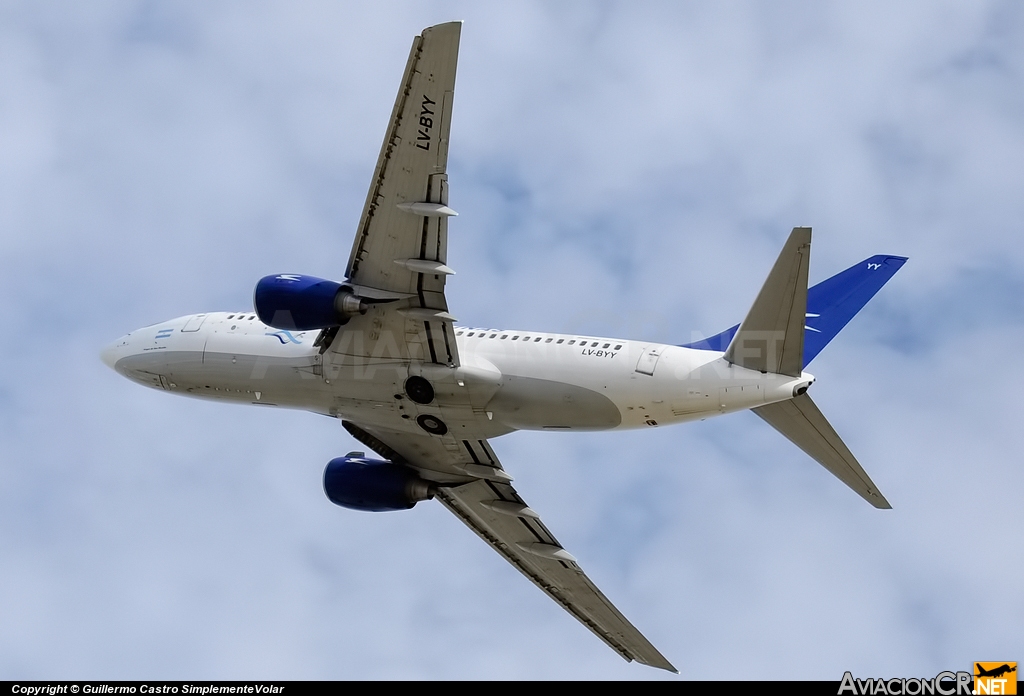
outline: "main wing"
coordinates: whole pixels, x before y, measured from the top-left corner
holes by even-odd
[[[541,521],[537,513],[530,509],[509,483],[481,480],[459,486],[439,489],[437,497],[443,504],[509,562],[625,659],[675,672],[673,665],[624,617],[583,572],[573,556],[564,549]]]
[[[447,266],[447,219],[456,214],[448,207],[447,160],[450,124],[461,22],[432,26],[415,38],[365,204],[347,268],[348,285],[371,306],[365,315],[356,316],[332,336],[324,335],[323,375],[342,378],[356,398],[364,385],[369,399],[385,382],[393,381],[396,392],[408,374],[430,374],[435,389],[451,388],[447,397],[422,404],[406,401],[407,415],[433,418],[433,434],[389,430],[386,418],[360,423],[342,422],[350,434],[383,457],[416,468],[423,477],[437,483],[439,500],[521,572],[626,659],[673,671],[673,667],[622,615],[593,584],[516,492],[486,439],[467,439],[475,429],[475,399],[483,398],[465,389],[449,373],[459,362],[451,317],[444,294],[445,278],[454,272]]]
[[[625,659],[676,672],[672,664],[625,618],[584,573],[573,556],[562,547],[541,520],[517,493],[486,440],[456,440],[450,435],[434,437],[375,429],[371,432],[346,421],[345,428],[364,444],[382,456],[418,469],[425,475],[432,476],[446,458],[452,471],[460,472],[466,482],[439,486],[436,498],[518,570]]]
[[[452,324],[444,294],[445,278],[454,272],[447,266],[447,218],[456,214],[448,207],[447,154],[461,26],[460,21],[426,28],[413,44],[366,199],[346,271],[349,282],[360,296],[376,301],[368,317],[356,318],[347,329],[364,329],[365,344],[334,350],[355,360],[375,359],[459,364]]]

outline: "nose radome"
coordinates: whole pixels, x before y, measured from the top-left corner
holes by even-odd
[[[119,351],[122,341],[121,340],[113,342],[101,350],[100,356],[103,362],[112,369],[115,369],[115,365],[118,358]]]

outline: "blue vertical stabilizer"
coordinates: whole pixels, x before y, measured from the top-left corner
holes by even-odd
[[[903,265],[908,258],[888,255],[876,255],[857,264],[834,276],[808,289],[803,356],[803,363],[805,368]],[[740,325],[736,325],[712,337],[683,345],[688,348],[726,352]]]

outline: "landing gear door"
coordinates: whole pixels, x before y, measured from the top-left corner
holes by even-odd
[[[664,346],[648,346],[644,351],[639,360],[636,368],[636,372],[652,376]]]
[[[206,314],[199,314],[191,317],[180,331],[184,332],[197,332],[205,320],[207,316]]]

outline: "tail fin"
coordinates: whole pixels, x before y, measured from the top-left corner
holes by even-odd
[[[807,366],[902,266],[908,258],[892,255],[875,255],[812,287],[807,292],[807,317],[803,346],[803,367]],[[726,351],[740,327],[736,325],[725,331],[709,338],[682,345],[684,347],[722,352]]]
[[[807,290],[807,281],[811,234],[810,228],[794,228],[748,314],[741,324],[708,339],[684,345],[689,348],[723,351],[725,361],[750,369],[796,377],[907,260],[901,256],[874,256]],[[753,408],[755,413],[874,506],[883,510],[891,507],[806,392],[790,399]]]
[[[804,349],[804,363],[805,367],[828,344],[902,266],[906,261],[907,257],[876,255],[816,285],[808,291],[807,313],[808,317]]]
[[[753,412],[764,420],[875,507],[881,509],[891,509],[891,505],[881,494],[854,456],[811,399],[806,393],[789,400],[754,408]]]

